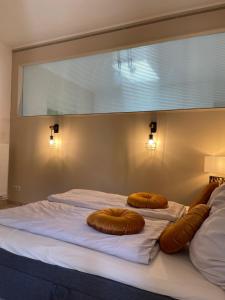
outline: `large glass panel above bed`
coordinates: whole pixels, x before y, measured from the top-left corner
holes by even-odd
[[[201,36],[139,47],[89,56],[35,65],[28,65],[23,67],[23,74],[21,112],[22,116],[43,115],[86,114],[104,113],[148,111],[182,109],[225,107],[225,32],[206,36]]]

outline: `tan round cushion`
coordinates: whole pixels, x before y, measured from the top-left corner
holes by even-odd
[[[114,208],[107,208],[109,209],[99,210],[89,215],[87,219],[87,224],[95,229],[99,231],[107,234],[120,235],[126,235],[139,233],[143,228],[145,224],[144,218],[139,214],[135,212],[126,209]]]
[[[163,196],[159,194],[144,192],[138,192],[140,193],[135,193],[128,196],[127,202],[130,206],[138,208],[142,208],[159,209],[166,208],[168,207],[168,203],[167,199]]]
[[[190,242],[206,218],[208,217],[210,209],[207,205],[203,204],[198,204],[192,208],[189,212],[178,220],[173,224],[169,224],[163,232],[160,237],[159,242],[161,250],[166,253],[170,254],[178,252],[184,248],[188,242]]]

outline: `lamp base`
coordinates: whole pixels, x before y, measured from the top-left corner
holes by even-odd
[[[209,183],[213,183],[214,182],[219,184],[220,185],[224,183],[225,183],[225,178],[223,177],[213,176],[209,176]]]

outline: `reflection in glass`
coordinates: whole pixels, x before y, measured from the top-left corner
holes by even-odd
[[[225,107],[225,33],[196,37],[144,46],[102,54],[42,64],[23,66],[23,79],[21,109],[23,116],[38,115],[89,114],[98,113],[127,112],[199,108]]]

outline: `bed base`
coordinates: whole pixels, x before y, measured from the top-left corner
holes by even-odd
[[[172,300],[172,298],[146,291],[98,276],[93,275],[48,264],[39,261],[16,255],[2,249],[0,249],[0,299],[9,300],[98,300]]]

